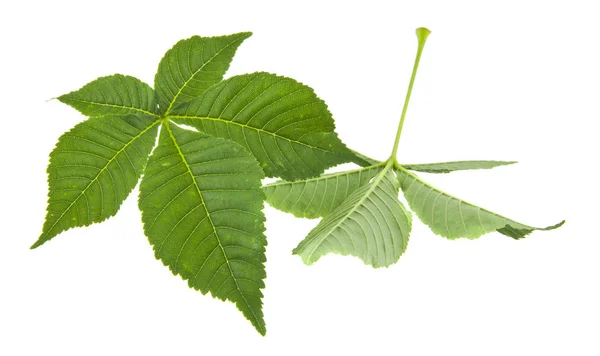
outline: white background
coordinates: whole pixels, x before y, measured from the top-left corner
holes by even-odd
[[[430,1],[400,2],[250,1],[237,3],[218,1],[109,2],[7,1],[0,4],[0,100],[2,104],[0,198],[0,355],[189,355],[194,354],[339,355],[600,355],[600,237],[598,231],[598,123],[600,119],[600,23],[594,1]],[[440,188],[525,223],[544,227],[566,218],[567,223],[556,231],[538,232],[519,242],[494,232],[475,241],[448,241],[430,232],[421,222],[415,221],[409,247],[398,263],[386,269],[371,269],[355,258],[328,255],[309,268],[290,252],[316,223],[267,208],[268,263],[264,305],[268,336],[260,337],[234,306],[197,293],[156,261],[143,233],[134,191],[117,216],[92,227],[67,231],[34,252],[28,249],[41,232],[47,195],[45,165],[58,137],[84,118],[73,109],[49,99],[78,88],[97,77],[117,73],[133,75],[151,84],[159,59],[177,41],[195,34],[209,36],[252,30],[255,34],[241,45],[227,76],[262,70],[296,78],[313,87],[331,108],[341,138],[351,147],[381,160],[389,155],[416,48],[415,28],[423,25],[433,30],[424,52],[400,146],[399,161],[407,163],[471,159],[517,160],[520,164],[489,170],[425,177]]]

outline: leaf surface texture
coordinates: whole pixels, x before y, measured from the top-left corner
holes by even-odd
[[[78,90],[58,97],[60,101],[71,106],[79,111],[84,115],[92,117],[96,116],[136,114],[156,116],[156,102],[154,92],[151,87],[147,84],[134,77],[117,74],[116,75],[101,77],[87,84]]]
[[[317,176],[329,167],[352,160],[353,155],[339,139],[334,131],[334,123],[326,104],[314,94],[312,89],[292,79],[265,73],[255,73],[232,77],[209,88],[200,97],[172,110],[168,118],[194,127],[213,136],[227,138],[244,146],[258,159],[267,176],[278,176],[288,180],[293,180]]]
[[[315,218],[327,216],[333,210],[337,207],[352,193],[362,186],[368,183],[383,167],[380,165],[337,173],[328,174],[315,178],[291,182],[282,180],[263,186],[267,202],[275,208],[293,214],[297,217],[306,218]]]
[[[50,163],[47,170],[49,189],[47,214],[42,234],[32,248],[39,246],[61,232],[74,227],[83,226],[102,221],[116,214],[121,204],[136,185],[143,171],[157,133],[157,122],[152,118],[129,115],[125,117],[107,116],[92,118],[77,125],[71,130],[61,136],[55,148],[50,155]]]
[[[564,221],[552,226],[544,228],[538,228],[522,224],[452,196],[430,185],[411,172],[402,169],[397,171],[398,181],[411,208],[424,223],[429,226],[434,233],[450,239],[455,239],[463,237],[472,239],[477,238],[486,233],[497,231],[515,239],[523,238],[534,230],[549,230],[554,229],[562,225]]]
[[[264,196],[260,188],[263,173],[255,159],[241,146],[230,141],[183,129],[168,124],[162,127],[158,146],[150,157],[140,188],[139,204],[145,231],[157,257],[175,273],[188,281],[189,285],[205,294],[210,291],[212,295],[222,300],[231,300],[263,336],[266,330],[262,310],[262,295],[265,255],[264,216],[262,212]]]
[[[198,96],[209,87],[221,81],[230,64],[235,53],[240,44],[251,35],[249,31],[225,36],[211,37],[204,37],[194,36],[188,39],[181,40],[168,51],[160,62],[155,78],[155,88],[161,113],[169,113],[171,109]]]
[[[376,267],[384,267],[396,262],[407,247],[408,239],[411,228],[411,215],[398,199],[399,184],[393,172],[386,168],[379,173],[371,183],[363,185],[351,194],[335,209],[320,222],[292,252],[299,255],[306,264],[311,264],[327,253],[336,253],[344,255],[353,255],[362,259],[364,263]]]

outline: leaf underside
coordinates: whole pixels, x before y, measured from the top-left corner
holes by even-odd
[[[486,233],[496,231],[515,239],[523,238],[534,230],[552,230],[562,225],[564,221],[552,226],[544,228],[537,228],[522,224],[477,206],[454,197],[430,185],[411,172],[403,169],[397,171],[400,186],[411,208],[417,215],[423,223],[429,226],[434,233],[450,239],[464,238],[475,239]]]
[[[327,168],[351,160],[353,155],[339,139],[334,131],[334,123],[326,104],[314,94],[312,89],[292,79],[262,72],[232,77],[209,88],[199,97],[186,104],[173,109],[168,117],[176,122],[187,124],[213,136],[229,139],[247,148],[258,160],[267,176],[278,176],[288,180],[292,180],[317,176]]]
[[[232,301],[262,335],[266,332],[261,303],[264,274],[266,240],[264,234],[264,216],[262,212],[264,196],[260,188],[260,184],[263,174],[256,160],[242,147],[230,141],[179,128],[173,125],[162,126],[158,147],[152,153],[140,187],[139,205],[145,230],[156,256],[176,274],[187,280],[189,285],[205,294],[210,291],[215,298]]]
[[[312,264],[325,254],[331,252],[359,256],[366,263],[376,267],[385,266],[395,262],[398,258],[382,258],[381,250],[366,250],[364,246],[349,246],[353,237],[364,239],[375,236],[375,241],[380,242],[382,236],[393,239],[394,233],[379,232],[371,225],[366,228],[359,223],[372,221],[380,226],[389,223],[390,216],[404,216],[404,221],[400,221],[396,234],[405,249],[410,230],[411,216],[397,199],[391,199],[394,193],[388,193],[387,208],[396,210],[395,214],[379,219],[377,215],[363,213],[354,217],[352,228],[347,227],[352,219],[348,220],[356,211],[360,212],[373,201],[364,197],[378,191],[373,185],[382,184],[392,177],[396,183],[396,198],[399,186],[401,187],[411,208],[434,233],[452,239],[463,237],[474,239],[488,232],[496,231],[518,240],[535,230],[550,230],[561,226],[564,222],[544,228],[537,228],[519,223],[451,196],[433,187],[408,170],[405,166],[396,166],[395,173],[383,172],[390,169],[383,163],[354,152],[360,160],[366,164],[373,163],[374,165],[354,170],[324,175],[320,177],[291,182],[281,180],[263,187],[268,203],[280,210],[291,213],[298,217],[312,218],[323,217],[323,219],[295,249],[294,253],[300,255],[306,264]],[[486,169],[514,163],[502,161],[462,161],[415,165],[409,167],[434,173],[444,173],[456,170],[473,169]],[[380,174],[386,174],[382,179],[378,178]]]
[[[137,114],[155,116],[156,112],[156,102],[154,92],[150,86],[133,77],[118,74],[114,75],[101,77],[87,84],[78,90],[58,97],[58,100],[76,109],[85,115],[91,117],[109,115],[116,115]]]
[[[327,253],[336,253],[344,255],[353,255],[362,259],[364,263],[376,267],[386,267],[396,262],[406,248],[411,227],[411,215],[398,199],[399,184],[393,172],[384,168],[371,183],[363,185],[351,194],[335,209],[321,221],[292,252],[299,255],[306,264],[311,264]]]
[[[274,183],[263,186],[263,190],[266,196],[266,201],[275,208],[285,212],[291,213],[300,218],[317,218],[327,216],[330,212],[336,208],[352,193],[360,187],[368,183],[383,167],[379,165],[344,172],[328,174],[315,178],[291,182],[281,180]]]
[[[489,169],[501,166],[515,164],[515,161],[485,161],[478,160],[474,161],[463,161],[445,162],[425,164],[401,164],[402,167],[409,170],[430,173],[447,173],[455,171],[464,170]]]
[[[200,95],[209,87],[221,81],[231,62],[239,45],[252,34],[249,31],[225,36],[211,37],[203,37],[195,36],[180,41],[167,52],[160,62],[155,78],[155,88],[161,113],[169,113],[171,109]]]
[[[121,204],[136,185],[143,171],[157,133],[157,125],[153,118],[129,115],[124,117],[110,116],[92,118],[77,125],[71,130],[61,136],[55,148],[50,155],[48,170],[49,195],[47,213],[42,234],[32,248],[39,246],[61,232],[74,227],[85,226],[96,222],[100,222],[111,216],[115,215]]]

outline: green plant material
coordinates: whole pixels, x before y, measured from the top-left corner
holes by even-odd
[[[171,109],[196,97],[203,93],[206,89],[222,80],[239,45],[252,34],[249,31],[230,35],[210,38],[195,36],[180,41],[167,52],[160,62],[154,81],[158,105],[162,114],[168,114]]]
[[[501,166],[515,164],[515,161],[479,161],[462,161],[446,162],[423,164],[401,164],[403,168],[413,171],[417,171],[429,173],[448,173],[456,171],[465,170],[490,169]]]
[[[324,168],[352,160],[352,154],[342,143],[334,132],[334,123],[325,103],[316,96],[312,89],[293,80],[267,73],[254,73],[233,77],[209,88],[202,95],[186,104],[172,110],[169,117],[176,122],[187,124],[212,135],[229,139],[242,145],[252,152],[261,164],[267,176],[276,176],[291,180],[316,176],[322,173]]]
[[[47,213],[41,235],[31,248],[36,248],[66,230],[102,221],[114,215],[141,178],[139,202],[145,232],[157,258],[175,274],[187,281],[190,287],[219,299],[232,301],[262,336],[266,333],[262,305],[265,271],[264,201],[279,209],[303,218],[323,218],[293,252],[309,265],[328,253],[356,256],[372,267],[386,267],[396,262],[406,249],[413,217],[397,197],[401,189],[410,207],[433,232],[448,238],[476,238],[494,230],[518,240],[535,230],[552,230],[565,222],[541,229],[519,223],[454,197],[431,186],[412,172],[445,173],[459,170],[486,169],[516,163],[501,161],[468,161],[400,165],[396,159],[401,134],[420,59],[429,31],[422,27],[417,30],[418,49],[392,151],[388,160],[380,162],[347,148],[336,135],[334,121],[325,103],[307,86],[289,78],[262,72],[223,78],[239,45],[250,36],[249,32],[217,37],[193,37],[180,41],[164,55],[155,76],[154,89],[135,78],[118,74],[98,78],[78,90],[58,97],[60,101],[73,107],[89,118],[61,136],[50,156],[48,171],[49,192]],[[327,168],[346,162],[355,163],[362,167],[344,172],[322,174]],[[283,178],[261,188],[261,180],[266,176]]]
[[[477,238],[486,233],[496,231],[516,239],[523,238],[534,230],[549,230],[554,229],[562,225],[564,221],[552,226],[544,228],[536,228],[519,223],[452,196],[430,185],[414,174],[400,166],[397,172],[400,185],[411,208],[424,223],[429,226],[434,233],[450,239],[454,239],[464,237],[472,239]]]
[[[264,196],[260,189],[261,179],[265,176],[255,159],[242,147],[234,142],[179,128],[166,123],[162,128],[158,146],[151,155],[140,188],[139,205],[145,232],[154,248],[155,256],[177,274],[188,280],[190,286],[223,300],[228,299],[235,303],[261,334],[266,332],[261,306],[265,257],[264,216],[262,212]]]
[[[275,208],[285,212],[291,213],[300,218],[317,218],[326,216],[350,194],[360,187],[367,183],[385,166],[385,162],[381,162],[358,153],[360,162],[364,167],[353,170],[327,174],[314,178],[295,181],[280,180],[263,186],[268,203]],[[480,169],[487,169],[512,164],[517,162],[495,161],[459,161],[457,162],[448,162],[424,164],[398,165],[405,169],[433,173],[447,173],[459,170]]]
[[[307,265],[315,262],[322,256],[330,252],[346,255],[350,254],[359,257],[367,264],[377,267],[386,267],[396,262],[406,248],[411,227],[411,215],[398,200],[398,193],[399,185],[390,165],[386,165],[377,175],[373,181],[358,188],[344,200],[312,230],[304,240],[293,250],[293,254],[299,254]]]
[[[268,203],[272,206],[280,210],[293,214],[297,217],[306,218],[317,218],[326,216],[352,193],[360,187],[367,183],[383,168],[383,164],[377,165],[339,173],[327,174],[314,178],[292,182],[282,180],[263,186]]]
[[[58,97],[60,101],[71,106],[87,116],[92,117],[108,115],[115,115],[138,114],[153,116],[157,116],[158,109],[156,103],[155,94],[151,87],[147,84],[134,77],[117,74],[110,76],[101,77],[87,84],[78,90]]]
[[[377,267],[388,266],[396,261],[406,248],[411,226],[411,215],[398,200],[398,186],[402,189],[410,207],[424,223],[428,225],[434,233],[452,239],[463,237],[474,239],[486,233],[496,231],[518,240],[535,230],[550,230],[560,227],[564,222],[544,228],[537,228],[522,224],[456,198],[431,186],[409,170],[421,171],[431,173],[446,173],[458,170],[487,169],[515,163],[504,161],[467,161],[403,165],[399,164],[396,159],[401,133],[420,59],[429,30],[422,28],[416,30],[419,43],[414,66],[391,155],[385,162],[380,162],[354,151],[356,157],[354,162],[365,167],[357,170],[331,174],[316,178],[292,182],[278,181],[263,187],[269,205],[300,217],[323,217],[323,219],[294,250],[306,264],[311,264],[327,253],[351,254],[360,258],[367,264]],[[314,200],[315,194],[321,197]]]
[[[316,96],[312,89],[291,79],[267,73],[241,75],[222,80],[239,45],[252,34],[247,32],[208,38],[195,36],[178,42],[161,60],[155,78],[155,89],[135,78],[118,74],[99,78],[74,91],[57,98],[90,118],[62,136],[51,155],[48,169],[49,196],[47,213],[42,234],[31,248],[36,248],[63,231],[101,221],[114,215],[142,176],[139,207],[142,212],[144,230],[154,248],[155,256],[189,283],[190,287],[234,303],[261,334],[266,332],[262,309],[265,251],[263,204],[265,198],[260,183],[265,174],[290,179],[308,178],[319,175],[328,167],[353,160],[354,156],[335,134],[333,121],[325,103]],[[174,123],[188,123],[201,132],[179,128]],[[146,167],[148,157],[155,146],[159,127],[161,131],[158,144]]]
[[[50,156],[50,163],[47,170],[48,174],[49,192],[47,213],[42,234],[32,248],[38,247],[61,232],[73,227],[86,226],[95,222],[100,222],[116,214],[121,204],[136,185],[144,169],[148,156],[154,145],[158,121],[148,117],[128,115],[123,117],[105,116],[92,118],[75,126],[72,130],[62,135]]]

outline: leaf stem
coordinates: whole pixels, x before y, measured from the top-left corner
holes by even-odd
[[[412,73],[407,92],[398,128],[392,152],[390,157],[388,161],[392,163],[396,162],[396,159],[399,142],[406,114],[408,105],[410,98],[416,75],[422,52],[427,38],[431,32],[431,31],[426,28],[422,27],[416,29],[416,33],[418,40],[418,48],[414,64]]]

